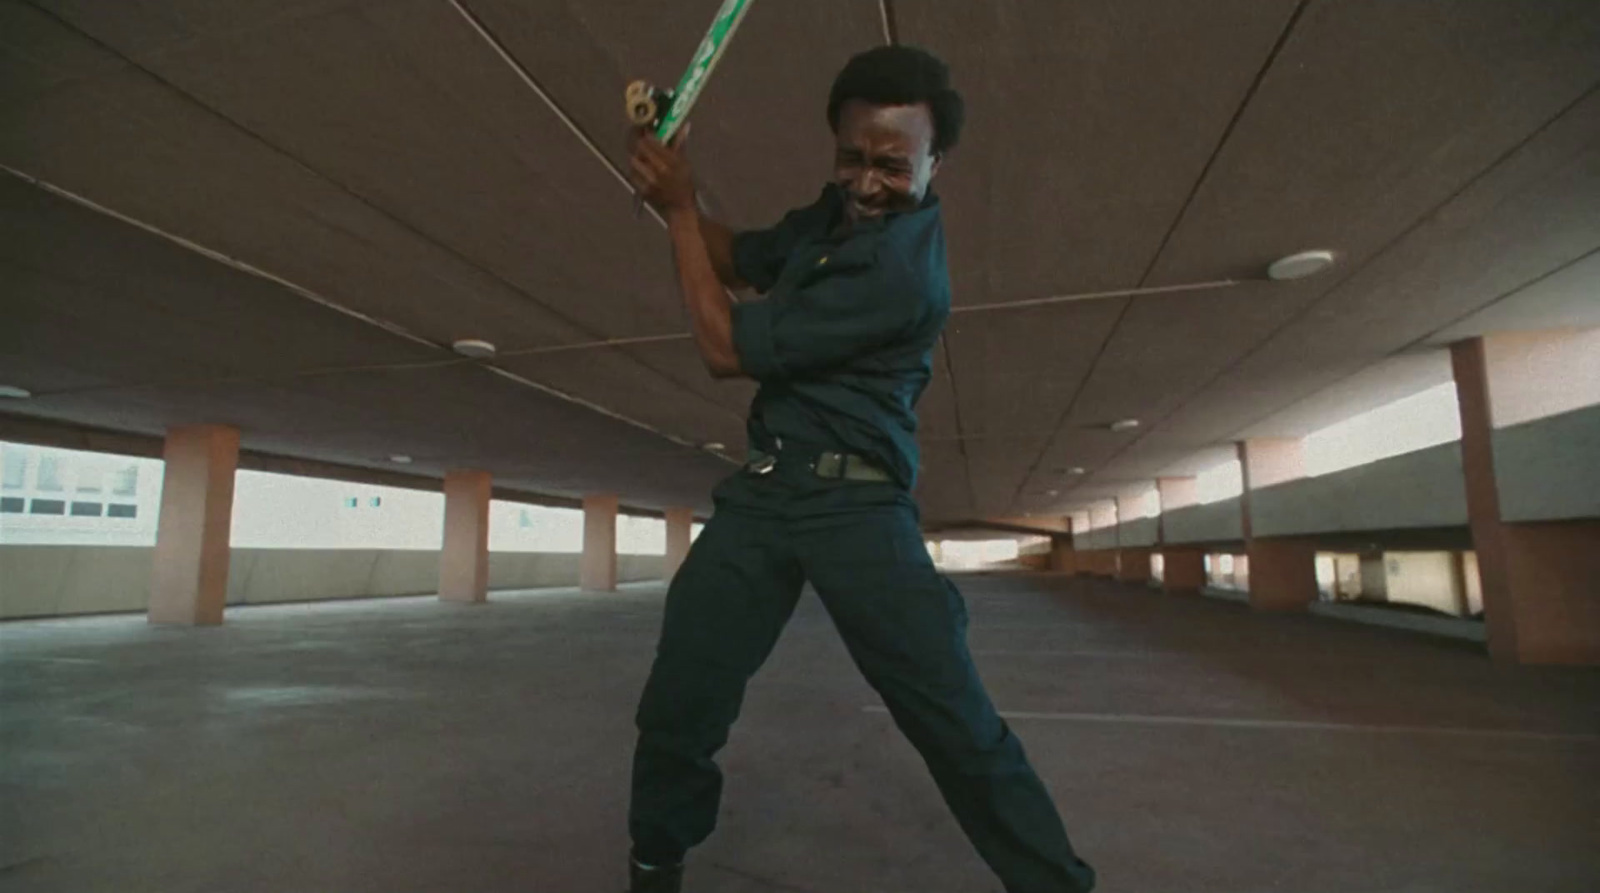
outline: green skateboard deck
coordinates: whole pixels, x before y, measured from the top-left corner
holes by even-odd
[[[660,141],[669,142],[678,131],[692,110],[704,86],[721,57],[753,0],[724,0],[676,88],[670,91],[663,91],[646,81],[638,80],[629,84],[625,95],[628,119],[637,126],[651,128]]]

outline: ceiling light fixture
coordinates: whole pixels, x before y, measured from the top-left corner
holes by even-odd
[[[1268,278],[1275,281],[1288,281],[1301,279],[1316,275],[1330,268],[1335,263],[1335,254],[1327,250],[1310,250],[1289,255],[1275,261],[1268,266],[1267,273]]]
[[[478,339],[459,339],[452,344],[452,350],[460,356],[476,359],[492,358],[496,353],[496,346],[487,341]]]
[[[1112,432],[1120,432],[1135,429],[1140,426],[1140,420],[1133,418],[1127,418],[1112,422],[1108,427]]]
[[[15,399],[28,399],[33,396],[31,392],[23,388],[9,385],[0,385],[0,398]]]
[[[1078,466],[1075,466],[1065,469],[1064,473],[1071,475],[1082,475],[1086,473],[1086,469]]]
[[[707,442],[702,445],[703,449],[712,452],[720,452],[726,449],[725,443],[717,442]]]
[[[389,461],[398,464],[411,464],[413,460],[412,456],[401,454],[397,454],[389,456]]]

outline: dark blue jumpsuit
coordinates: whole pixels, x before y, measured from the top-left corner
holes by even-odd
[[[733,305],[733,336],[743,370],[761,384],[747,423],[752,450],[768,457],[723,481],[714,492],[715,512],[670,585],[658,653],[638,709],[630,826],[635,858],[649,865],[675,864],[714,829],[723,778],[712,757],[725,743],[749,679],[767,658],[808,580],[818,593],[858,667],[922,757],[959,824],[1010,893],[1066,893],[1091,890],[1095,872],[1074,853],[1048,792],[1027,761],[1021,743],[993,708],[967,651],[965,605],[957,589],[936,570],[925,547],[911,493],[918,465],[914,406],[930,379],[932,351],[950,311],[950,291],[939,202],[931,194],[919,208],[840,232],[841,192],[830,185],[815,204],[790,212],[772,229],[740,233],[733,242],[735,268],[765,299]],[[886,473],[881,481],[819,477],[819,455],[842,452]]]

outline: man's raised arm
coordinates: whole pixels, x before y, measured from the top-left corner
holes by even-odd
[[[661,212],[667,222],[681,291],[690,319],[694,337],[708,371],[716,378],[741,376],[742,372],[732,336],[731,300],[726,289],[743,287],[732,265],[732,236],[726,227],[702,215],[697,208],[691,171],[683,153],[683,133],[668,147],[649,134],[635,133],[631,162],[631,179],[642,196]]]

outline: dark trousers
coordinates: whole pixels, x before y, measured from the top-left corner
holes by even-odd
[[[862,674],[882,698],[897,725],[920,753],[957,821],[1009,893],[1067,893],[1092,889],[1095,871],[1075,855],[1050,796],[1026,759],[1021,743],[992,707],[967,650],[965,603],[956,588],[935,569],[922,539],[914,506],[893,485],[808,481],[784,473],[759,482],[742,475],[718,488],[717,508],[669,588],[658,654],[637,711],[639,738],[634,760],[630,829],[636,858],[648,864],[674,864],[714,830],[723,778],[714,760],[739,712],[747,681],[768,657],[807,580],[814,586]]]

